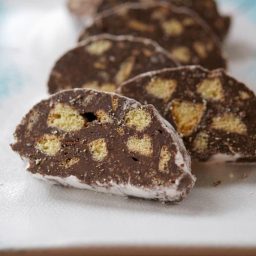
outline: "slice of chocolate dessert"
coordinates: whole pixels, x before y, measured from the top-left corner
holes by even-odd
[[[186,8],[179,8],[166,3],[147,3],[143,4],[131,4],[123,5],[96,17],[90,26],[86,27],[80,36],[79,41],[86,40],[89,36],[105,33],[116,35],[130,35],[149,38],[157,42],[161,46],[168,51],[171,57],[182,64],[199,64],[209,69],[222,68],[226,68],[226,62],[222,54],[220,43],[218,39],[206,23],[190,10]]]
[[[28,171],[40,178],[70,186],[102,192],[138,197],[148,199],[157,199],[161,201],[180,201],[185,197],[194,185],[195,179],[190,170],[190,158],[180,138],[171,125],[163,119],[152,105],[143,106],[134,100],[119,95],[84,89],[74,89],[58,93],[34,106],[18,126],[15,133],[15,142],[12,146],[13,150],[19,153],[21,157],[29,161]]]
[[[230,16],[225,16],[221,15],[217,4],[215,0],[161,0],[167,2],[168,2],[177,6],[185,7],[189,8],[194,11],[202,18],[206,21],[209,26],[222,41],[226,36],[230,28],[231,20]],[[94,4],[97,13],[105,11],[115,7],[118,5],[126,3],[132,3],[130,2],[136,3],[140,2],[142,3],[149,2],[149,0],[124,0],[126,1],[120,0],[102,0]],[[159,0],[150,0],[156,2]],[[86,0],[82,0],[82,2],[86,2]]]
[[[56,63],[51,72],[48,84],[48,89],[51,94],[65,89],[80,88],[91,88],[104,91],[113,92],[116,90],[117,86],[126,80],[144,72],[151,71],[167,67],[176,67],[178,64],[169,56],[167,52],[156,43],[148,39],[142,38],[138,38],[131,36],[114,36],[105,34],[88,38],[86,41],[80,43],[78,46],[64,54]]]
[[[125,83],[119,88],[119,92],[124,95],[135,99],[142,103],[153,104],[159,111],[176,129],[183,138],[186,146],[194,159],[207,160],[217,155],[227,156],[225,159],[233,160],[241,158],[245,161],[252,158],[256,159],[256,121],[255,117],[256,105],[256,98],[253,92],[247,88],[244,84],[227,75],[224,70],[219,70],[209,71],[198,66],[177,68],[171,69],[166,69],[141,75]]]
[[[185,7],[191,9],[207,22],[208,25],[219,38],[221,40],[225,39],[229,31],[231,23],[231,17],[222,15],[219,10],[216,0],[92,0],[68,0],[68,7],[71,13],[78,17],[83,17],[90,15],[96,15],[97,13],[101,13],[122,4],[131,3],[140,3],[157,2],[161,1],[164,2],[168,2],[177,6]]]

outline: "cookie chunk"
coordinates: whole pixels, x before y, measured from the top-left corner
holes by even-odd
[[[180,201],[185,197],[194,185],[195,179],[190,170],[190,158],[185,149],[182,141],[171,125],[162,118],[152,105],[143,106],[134,100],[116,94],[112,94],[85,89],[74,89],[57,93],[50,98],[39,103],[25,116],[15,132],[15,142],[12,146],[13,150],[19,153],[22,158],[28,159],[29,163],[28,170],[38,177],[66,185],[102,192],[139,197],[147,199],[157,199],[163,201]]]
[[[113,92],[115,91],[118,85],[130,78],[144,72],[155,70],[167,67],[176,67],[177,63],[158,45],[149,39],[137,38],[130,36],[121,36],[102,35],[98,36],[92,37],[81,43],[75,48],[69,51],[58,60],[51,72],[48,84],[49,91],[51,94],[64,89],[79,88],[91,88],[104,91]]]
[[[226,64],[225,60],[222,55],[220,45],[218,40],[208,26],[198,16],[187,9],[175,7],[165,3],[148,3],[146,4],[131,4],[123,5],[111,11],[97,17],[92,24],[83,31],[79,40],[81,41],[92,35],[96,35],[102,33],[107,33],[117,35],[128,35],[139,36],[152,39],[160,44],[163,48],[167,50],[172,58],[183,64],[199,64],[208,68],[212,69],[220,67],[224,68]]]
[[[153,104],[159,111],[176,129],[183,138],[186,146],[194,159],[204,160],[208,160],[218,154],[229,156],[229,159],[237,159],[241,158],[248,159],[256,157],[256,123],[255,119],[256,99],[255,94],[242,83],[229,76],[222,70],[209,71],[197,66],[193,67],[185,67],[173,69],[166,69],[141,75],[121,85],[119,90],[123,95],[134,98],[140,102]]]

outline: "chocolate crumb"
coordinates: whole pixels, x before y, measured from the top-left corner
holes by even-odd
[[[219,185],[223,182],[219,180],[214,182],[213,183],[214,188],[215,187],[219,186]]]

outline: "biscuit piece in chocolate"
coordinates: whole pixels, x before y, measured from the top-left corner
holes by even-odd
[[[195,66],[161,70],[141,75],[121,85],[120,92],[127,97],[131,97],[143,103],[153,104],[159,111],[176,129],[183,138],[185,143],[186,148],[190,151],[192,158],[202,160],[209,160],[210,158],[220,154],[234,160],[241,158],[247,159],[256,158],[256,121],[255,117],[256,103],[256,98],[253,92],[242,83],[229,76],[222,70],[208,71],[200,67]]]
[[[177,6],[185,7],[189,8],[198,14],[202,18],[206,21],[209,26],[216,34],[222,41],[225,38],[228,32],[230,27],[231,19],[229,16],[222,16],[219,11],[216,1],[212,0],[161,0],[167,2],[168,2]],[[125,1],[121,0],[106,0],[102,1],[99,1],[97,11],[98,13],[103,11],[108,10],[116,6],[121,4],[131,2],[136,3],[141,2],[141,3],[150,1],[148,0],[127,0]],[[158,0],[151,0],[156,2]],[[82,2],[86,2],[85,0]]]
[[[210,69],[226,66],[226,62],[222,55],[220,45],[218,40],[206,23],[195,14],[184,8],[178,8],[166,3],[156,3],[152,4],[127,4],[116,8],[112,11],[98,16],[91,25],[84,30],[80,37],[80,42],[89,36],[103,33],[107,33],[117,35],[131,35],[149,38],[157,42],[169,52],[170,56],[182,64],[199,64]]]
[[[152,105],[143,106],[134,100],[118,95],[84,89],[73,89],[58,93],[34,106],[30,112],[25,116],[16,130],[15,135],[16,142],[12,146],[13,150],[18,152],[22,157],[29,160],[29,171],[39,177],[75,187],[116,194],[139,197],[149,199],[157,199],[163,201],[179,201],[183,199],[194,185],[195,179],[190,170],[190,157],[186,151],[182,141],[171,125],[162,118]]]
[[[148,39],[138,38],[130,36],[121,36],[101,35],[99,36],[92,37],[78,45],[77,47],[69,51],[59,59],[52,70],[48,84],[49,92],[54,93],[64,89],[79,88],[91,88],[104,91],[113,92],[116,90],[117,86],[128,79],[141,73],[169,67],[176,67],[177,63],[156,43]]]

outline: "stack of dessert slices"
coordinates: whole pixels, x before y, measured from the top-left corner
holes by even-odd
[[[67,5],[72,14],[82,21],[90,16],[90,21],[80,34],[77,45],[57,60],[49,76],[48,91],[52,96],[33,107],[17,127],[12,148],[29,161],[28,170],[37,177],[65,185],[97,191],[149,199],[157,199],[164,202],[174,202],[182,200],[194,186],[196,179],[191,170],[191,160],[206,161],[221,157],[222,161],[250,161],[256,158],[256,98],[253,92],[240,82],[226,74],[227,63],[222,50],[222,44],[230,28],[231,17],[221,15],[214,0],[142,0],[138,1],[104,0],[70,0]]]

